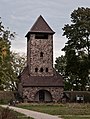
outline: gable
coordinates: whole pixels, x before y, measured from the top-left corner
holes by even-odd
[[[29,32],[27,33],[26,38],[28,34],[33,33],[45,33],[54,34],[55,33],[50,27],[41,15],[40,15],[34,24],[31,28]]]

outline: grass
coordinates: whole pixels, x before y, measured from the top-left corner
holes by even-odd
[[[61,117],[63,117],[65,119],[90,119],[90,104],[89,103],[85,104],[70,103],[66,104],[22,104],[17,106],[23,108],[36,111],[50,114],[55,115],[61,115]]]
[[[32,117],[28,117],[25,115],[14,111],[16,114],[18,119],[34,119]]]
[[[85,116],[87,115],[62,115],[64,116],[60,116],[64,119],[90,119],[90,115]]]

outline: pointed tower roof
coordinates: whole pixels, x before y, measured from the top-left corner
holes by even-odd
[[[31,28],[29,32],[28,32],[26,36],[30,33],[47,33],[54,34],[55,33],[50,27],[41,15],[40,15],[34,24]]]

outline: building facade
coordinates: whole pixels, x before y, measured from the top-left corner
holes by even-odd
[[[63,79],[58,72],[57,73],[53,67],[53,36],[55,32],[53,31],[41,15],[40,15],[30,30],[26,35],[27,39],[27,65],[19,77],[20,82],[19,85],[19,90],[20,94],[22,94],[24,101],[33,102],[57,102],[61,100],[61,95],[63,92],[63,87],[64,87],[63,83]]]

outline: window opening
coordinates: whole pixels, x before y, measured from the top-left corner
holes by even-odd
[[[41,67],[40,72],[43,72],[43,68],[42,69]]]
[[[35,68],[35,72],[38,72],[38,68]]]
[[[46,72],[48,72],[48,68],[46,68]]]
[[[40,53],[40,57],[43,57],[43,54],[45,53],[41,52]]]
[[[48,34],[35,34],[35,39],[48,39]]]

